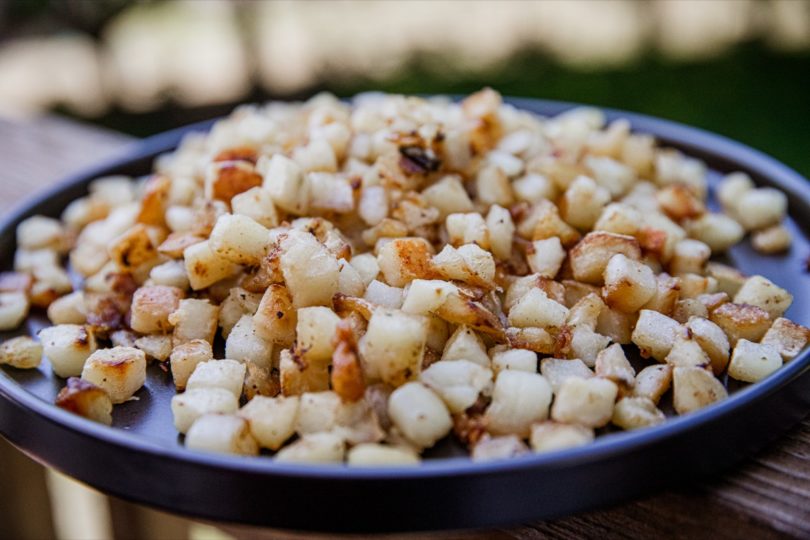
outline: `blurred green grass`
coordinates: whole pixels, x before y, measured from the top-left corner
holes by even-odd
[[[410,93],[468,93],[485,86],[492,86],[506,95],[555,99],[623,109],[671,119],[720,133],[759,149],[790,165],[806,176],[810,176],[810,52],[789,53],[776,51],[759,42],[738,46],[720,56],[700,61],[677,62],[650,53],[620,68],[585,70],[575,70],[556,63],[538,51],[524,51],[485,72],[469,75],[445,58],[417,56],[395,76],[384,79],[341,74],[323,74],[331,82],[292,97],[302,98],[324,89],[345,97],[368,90]],[[97,120],[102,125],[140,136],[151,134],[180,125],[226,113],[234,104],[190,110],[169,105],[151,113],[136,115],[114,111]],[[256,90],[246,101],[262,101],[273,97]]]

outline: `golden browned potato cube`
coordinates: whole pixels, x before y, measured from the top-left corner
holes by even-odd
[[[178,304],[177,309],[168,316],[168,323],[174,327],[173,334],[173,342],[175,346],[195,340],[202,340],[212,343],[218,327],[219,307],[211,304],[210,300],[202,299],[181,299]]]
[[[547,421],[532,425],[530,440],[530,444],[533,451],[538,453],[543,452],[548,452],[581,446],[592,442],[595,436],[592,428],[580,425],[568,424],[551,421]]]
[[[672,315],[675,307],[680,296],[680,281],[664,273],[656,275],[657,286],[655,294],[642,308],[661,313],[665,315]]]
[[[301,358],[300,353],[285,349],[280,352],[279,367],[279,376],[282,394],[286,396],[300,395],[305,392],[316,392],[329,390],[330,375],[328,366],[305,364]]]
[[[664,361],[680,335],[686,337],[684,327],[674,320],[653,310],[642,309],[632,334],[632,342],[640,348],[643,357],[652,357],[659,361]]]
[[[231,359],[226,359],[222,360],[211,360],[198,363],[189,378],[186,385],[187,389],[204,388],[222,388],[228,390],[238,399],[241,395],[246,369],[245,364]]]
[[[665,421],[666,417],[662,411],[658,409],[653,401],[645,397],[626,397],[619,400],[616,404],[611,422],[616,425],[626,430],[638,429],[657,425]]]
[[[248,421],[251,433],[261,447],[277,451],[295,432],[296,419],[299,407],[299,396],[285,397],[275,397],[255,396],[237,412],[237,416],[244,418]]]
[[[613,344],[602,351],[597,355],[595,363],[595,372],[597,376],[611,380],[621,387],[626,388],[632,388],[635,383],[635,371],[627,358],[620,344]]]
[[[212,249],[210,242],[206,240],[186,247],[183,254],[190,285],[193,290],[200,290],[208,287],[235,274],[238,269],[237,265],[219,255]]]
[[[657,282],[653,271],[647,266],[637,261],[632,260],[621,254],[617,254],[610,259],[604,271],[604,281],[603,296],[608,306],[626,312],[635,312],[649,301],[655,295],[657,288]]]
[[[686,327],[692,335],[692,339],[697,342],[710,359],[713,372],[717,375],[721,374],[725,369],[729,361],[730,347],[728,338],[720,327],[716,324],[704,318],[692,317],[686,322]]]
[[[292,304],[292,298],[285,286],[281,284],[271,284],[264,293],[253,318],[254,327],[258,335],[273,343],[284,346],[291,345],[295,340],[295,335],[297,320],[297,313]]]
[[[142,287],[135,291],[132,300],[130,325],[132,329],[143,334],[168,332],[173,328],[169,320],[170,315],[176,311],[184,294],[182,290],[173,287],[159,286],[151,286],[149,287]]]
[[[95,385],[89,382],[76,377],[69,377],[66,386],[61,389],[56,398],[55,404],[59,407],[94,421],[107,425],[112,425],[112,413],[113,405],[107,392]]]
[[[773,324],[762,339],[761,343],[765,345],[769,345],[777,350],[780,354],[785,362],[789,361],[796,357],[804,348],[810,338],[810,330],[787,319],[779,317]]]
[[[259,451],[258,445],[250,433],[248,422],[244,419],[233,415],[215,414],[206,414],[195,421],[186,434],[185,445],[191,449],[209,452],[228,453],[246,455],[257,455]]]
[[[258,265],[266,254],[270,243],[270,231],[266,228],[247,216],[238,214],[225,214],[219,217],[208,241],[211,249],[221,257],[235,264]]]
[[[199,418],[207,414],[231,414],[236,412],[238,408],[238,399],[229,391],[222,388],[211,387],[203,388],[189,389],[181,394],[173,395],[171,403],[174,425],[178,432],[186,433]]]
[[[587,234],[569,253],[570,261],[574,277],[578,281],[600,285],[603,281],[603,274],[611,258],[617,254],[622,254],[631,260],[638,261],[642,257],[638,241],[633,237],[600,231],[596,231]]]
[[[43,355],[43,348],[42,344],[27,336],[22,336],[9,339],[0,344],[0,364],[5,364],[20,369],[31,369],[39,366]]]
[[[774,347],[764,344],[753,343],[745,339],[739,339],[735,345],[728,368],[729,376],[740,381],[753,383],[763,379],[780,368],[782,364],[782,357]]]
[[[672,379],[672,365],[664,364],[666,365],[653,365],[643,368],[636,376],[633,392],[634,396],[647,398],[657,404],[661,397],[670,387]]]
[[[171,353],[170,358],[170,365],[172,376],[175,386],[178,391],[184,390],[189,378],[199,363],[212,360],[213,356],[212,347],[209,341],[197,339],[176,346]]]
[[[439,397],[425,385],[415,382],[410,382],[396,389],[391,395],[388,402],[388,414],[393,424],[408,441],[420,448],[427,448],[432,446],[440,439],[449,433],[452,427],[452,421],[447,408]]]
[[[461,413],[476,403],[481,393],[489,394],[492,387],[492,371],[468,360],[448,360],[434,363],[420,374],[420,381],[435,392],[446,404],[451,413]]]
[[[43,347],[43,352],[50,362],[53,372],[60,377],[77,376],[81,374],[86,360],[97,348],[95,336],[85,326],[69,324],[64,324],[42,329],[38,334]]]
[[[240,160],[222,161],[211,163],[206,172],[205,185],[206,198],[230,202],[234,196],[262,185],[263,178],[255,169],[252,163]]]
[[[734,296],[733,302],[737,304],[746,304],[756,306],[761,308],[767,312],[771,319],[775,319],[781,316],[788,308],[791,304],[793,299],[792,295],[784,289],[778,286],[763,276],[756,275],[748,278]]]
[[[773,322],[766,310],[756,306],[729,302],[718,307],[711,313],[709,319],[720,327],[727,335],[731,346],[735,345],[738,339],[746,339],[750,341],[757,342],[763,337]]]
[[[674,407],[677,413],[682,415],[699,409],[726,398],[728,394],[722,383],[709,371],[701,367],[675,367],[673,371],[673,397]]]
[[[219,307],[218,323],[221,329],[222,337],[227,338],[233,328],[240,319],[245,315],[252,315],[257,312],[258,308],[263,297],[261,293],[252,293],[239,287],[232,287],[229,292],[228,295]]]
[[[551,411],[551,416],[555,421],[565,423],[572,423],[590,427],[600,427],[606,425],[612,416],[615,401],[618,394],[618,388],[616,384],[609,380],[596,377],[586,379],[577,377],[570,377],[563,382],[558,393],[555,398]]]
[[[372,314],[366,333],[359,342],[359,351],[367,377],[373,378],[378,377],[384,381],[395,386],[399,385],[418,376],[422,361],[427,337],[426,321],[423,317],[411,315],[395,310],[378,309]]]
[[[401,287],[407,284],[414,279],[430,279],[434,273],[432,258],[432,247],[424,238],[398,238],[386,243],[380,250],[378,256],[378,263],[387,283],[392,286]]]
[[[566,253],[558,237],[551,237],[546,239],[534,241],[527,250],[527,261],[532,272],[543,277],[554,278],[559,271],[566,257]]]
[[[547,419],[552,396],[552,388],[546,378],[539,374],[520,371],[511,371],[507,370],[500,373],[497,377],[492,395],[492,401],[485,414],[487,430],[494,435],[506,435],[513,434],[523,438],[528,436],[532,424]]]
[[[129,347],[113,347],[115,348],[97,350],[87,358],[81,373],[81,378],[92,383],[106,391],[114,404],[122,403],[132,397],[144,384],[146,376],[146,359],[143,351]]]
[[[344,459],[346,451],[346,443],[342,436],[336,433],[311,433],[303,436],[291,444],[283,448],[276,454],[275,459],[280,462],[297,463],[341,463]]]
[[[375,443],[363,443],[353,447],[348,453],[347,458],[347,465],[357,467],[374,467],[397,466],[414,466],[419,464],[421,460],[416,452],[404,446],[392,446]]]

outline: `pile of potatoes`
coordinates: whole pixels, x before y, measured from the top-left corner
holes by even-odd
[[[32,369],[46,356],[55,375],[67,379],[57,405],[110,425],[113,405],[132,399],[145,383],[148,362],[163,362],[178,391],[171,404],[176,427],[189,449],[246,454],[269,453],[278,461],[340,463],[361,466],[417,464],[421,453],[448,435],[457,438],[477,461],[580,446],[613,429],[639,429],[663,423],[662,397],[683,415],[726,398],[725,377],[753,384],[798,355],[809,339],[808,329],[783,317],[793,297],[764,276],[747,276],[710,258],[750,236],[753,247],[764,254],[790,250],[786,196],[775,189],[756,187],[745,173],[728,174],[715,189],[722,213],[708,209],[707,166],[675,150],[658,147],[652,136],[632,132],[626,120],[607,122],[600,111],[583,107],[546,119],[503,103],[499,94],[487,88],[459,102],[378,94],[360,95],[350,104],[324,94],[302,103],[241,107],[206,134],[189,134],[175,152],[158,157],[153,174],[144,180],[110,176],[92,182],[87,196],[71,203],[59,220],[36,215],[20,224],[14,271],[0,276],[0,328],[11,329],[21,325],[31,308],[45,309],[53,325],[34,338],[19,337],[0,344],[0,363]],[[630,351],[647,360],[642,370],[627,359]]]

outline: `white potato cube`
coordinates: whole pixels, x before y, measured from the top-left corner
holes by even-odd
[[[420,374],[420,381],[435,392],[444,401],[451,413],[461,413],[477,402],[480,393],[489,394],[492,387],[492,371],[477,364],[466,360],[454,360],[450,361],[440,361],[432,364]]]
[[[248,421],[252,435],[262,448],[267,448],[271,450],[278,450],[295,432],[296,419],[299,407],[299,400],[298,396],[284,397],[267,397],[258,395],[253,398],[236,413]]]
[[[404,300],[404,289],[397,287],[393,287],[375,279],[368,286],[363,297],[366,300],[379,306],[391,309],[398,309],[403,306]]]
[[[636,376],[633,392],[634,396],[647,398],[657,404],[661,397],[670,388],[672,379],[672,366],[667,364],[662,365],[653,365],[643,368]]]
[[[4,364],[19,369],[31,369],[39,366],[43,355],[43,348],[42,344],[27,336],[21,336],[9,339],[0,344],[0,364]]]
[[[497,258],[503,260],[507,260],[511,257],[513,239],[515,231],[515,226],[510,213],[508,210],[498,205],[491,206],[486,219],[486,225],[489,232],[490,245],[493,255]]]
[[[208,241],[211,249],[221,257],[235,264],[252,265],[258,265],[266,255],[270,241],[270,231],[266,228],[247,216],[238,214],[225,214],[219,217],[214,228],[211,233]]]
[[[710,314],[709,319],[719,326],[727,335],[731,346],[735,345],[738,339],[746,339],[757,343],[763,337],[771,325],[772,320],[768,312],[758,306],[728,302],[714,309]]]
[[[53,372],[60,377],[80,376],[86,360],[97,348],[95,336],[85,326],[70,324],[63,324],[43,329],[39,332],[39,339],[43,346],[43,352],[50,362]]]
[[[580,425],[567,424],[550,421],[534,424],[531,429],[530,440],[530,444],[533,451],[537,453],[544,452],[548,452],[581,446],[593,441],[595,436],[592,428]]]
[[[393,424],[408,441],[420,448],[427,448],[432,446],[440,439],[449,433],[452,427],[452,421],[447,408],[443,402],[436,394],[423,384],[416,382],[410,382],[394,390],[389,399],[388,406],[388,414]]]
[[[550,383],[555,394],[559,393],[561,386],[568,378],[575,377],[587,379],[594,376],[594,372],[580,359],[568,359],[546,358],[541,361],[541,373]]]
[[[136,290],[132,298],[130,327],[135,331],[143,334],[158,333],[165,333],[173,329],[169,318],[178,308],[183,295],[183,291],[174,287],[160,286],[146,286]]]
[[[506,436],[486,437],[478,441],[472,449],[471,460],[478,462],[513,458],[528,453],[529,449],[520,437],[513,435],[504,435]]]
[[[208,287],[235,274],[238,268],[234,263],[218,255],[212,248],[209,241],[203,241],[185,248],[183,254],[190,285],[193,290],[200,290]]]
[[[441,219],[444,220],[449,214],[471,212],[473,209],[473,205],[458,176],[448,175],[421,192],[423,196],[429,205],[439,210]]]
[[[711,372],[701,367],[676,367],[673,371],[673,401],[676,412],[681,415],[689,413],[709,405],[717,401],[724,399],[728,396],[727,390],[719,380],[715,378]]]
[[[784,289],[776,285],[765,277],[759,275],[755,275],[747,279],[739,290],[735,295],[733,301],[738,304],[747,304],[759,307],[765,310],[773,320],[780,317],[788,308],[791,304],[793,299],[792,295]]]
[[[610,307],[626,312],[635,312],[648,302],[655,295],[657,288],[657,282],[653,271],[647,266],[637,261],[632,260],[620,253],[611,258],[604,272],[604,284],[603,294],[605,301]]]
[[[651,310],[643,309],[640,313],[638,320],[632,334],[631,341],[640,348],[643,357],[652,357],[659,361],[663,361],[674,345],[679,336],[685,336],[685,330],[678,322],[660,313]]]
[[[172,397],[171,403],[174,425],[178,432],[186,433],[196,420],[207,414],[231,414],[236,412],[238,408],[238,399],[230,392],[223,388],[203,388],[191,389]]]
[[[61,389],[56,398],[55,403],[59,407],[94,421],[107,425],[112,425],[112,414],[113,405],[107,392],[88,382],[76,377],[69,377],[66,386]]]
[[[532,351],[523,349],[507,349],[503,350],[499,350],[492,353],[491,361],[492,369],[496,375],[504,370],[515,370],[536,373],[538,366],[538,358],[536,353]]]
[[[341,435],[334,433],[311,433],[303,436],[293,443],[281,449],[275,456],[276,461],[288,463],[341,463],[345,455],[345,441]]]
[[[331,359],[334,352],[333,341],[340,318],[331,309],[323,307],[300,308],[297,312],[297,347],[302,353],[307,361],[322,364],[328,363]]]
[[[748,230],[755,230],[778,224],[786,216],[788,203],[786,195],[777,189],[765,187],[747,191],[740,196],[735,208],[736,216],[742,225]]]
[[[689,221],[686,225],[689,236],[708,245],[713,253],[720,253],[725,251],[742,240],[745,234],[744,228],[734,219],[724,214],[714,213],[707,212],[695,219]]]
[[[411,282],[405,294],[405,298],[402,304],[402,311],[413,314],[427,315],[434,312],[444,303],[448,295],[455,293],[458,289],[455,285],[447,281],[439,280],[430,280],[416,279]]]
[[[169,315],[168,322],[174,326],[173,335],[173,342],[175,346],[195,340],[202,340],[212,343],[217,329],[219,313],[219,307],[211,304],[209,300],[201,299],[181,299],[176,310]]]
[[[549,298],[545,292],[537,288],[533,288],[509,310],[508,319],[510,325],[521,327],[561,327],[565,322],[569,310],[561,304]]]
[[[277,206],[295,215],[303,215],[307,210],[308,193],[303,172],[301,168],[297,163],[281,154],[275,154],[271,159],[261,158],[257,164],[257,169],[264,177],[263,187],[270,195]]]
[[[278,217],[272,197],[269,191],[261,187],[254,187],[242,193],[238,194],[231,199],[231,206],[233,214],[246,216],[252,219],[261,225],[268,228],[276,227],[278,224]]]
[[[241,395],[246,371],[245,364],[234,360],[227,359],[225,360],[212,360],[200,362],[193,371],[187,382],[186,388],[189,390],[197,388],[221,388],[227,390],[233,394],[238,400]]]
[[[296,420],[295,430],[301,435],[309,433],[326,432],[331,431],[338,426],[338,420],[343,404],[339,395],[332,391],[322,391],[318,392],[306,392],[301,395]]]
[[[740,381],[752,383],[763,379],[780,368],[782,364],[782,358],[778,351],[770,345],[753,343],[745,339],[739,339],[735,345],[728,368],[729,376]]]
[[[420,457],[412,450],[402,446],[391,446],[374,443],[363,443],[353,447],[348,453],[347,460],[348,466],[361,467],[413,466],[420,464]]]
[[[613,412],[612,423],[626,430],[638,429],[657,425],[665,421],[666,418],[663,412],[657,408],[655,403],[648,398],[642,397],[626,397],[621,399],[617,402]]]
[[[625,388],[633,388],[635,381],[635,371],[627,358],[620,344],[613,344],[600,352],[597,356],[595,362],[595,372],[597,376],[608,379]]]
[[[496,380],[492,397],[492,401],[485,414],[487,429],[491,434],[502,435],[514,434],[520,437],[528,437],[532,423],[547,419],[552,396],[552,388],[546,378],[539,374],[520,371],[506,371],[500,372]]]
[[[716,324],[704,318],[696,317],[690,317],[686,324],[686,327],[692,335],[692,339],[697,342],[710,359],[713,372],[717,375],[721,374],[725,369],[729,360],[730,346],[728,338],[721,328]]]
[[[175,386],[178,391],[184,390],[189,378],[199,363],[214,359],[211,345],[208,341],[202,340],[193,340],[176,346],[170,354],[170,365],[172,376]]]
[[[751,243],[755,250],[764,254],[776,254],[789,250],[792,243],[792,237],[789,229],[782,224],[778,224],[752,233]]]
[[[122,403],[130,398],[144,385],[146,376],[146,359],[143,351],[130,347],[115,347],[110,349],[97,350],[87,358],[81,373],[81,378],[92,383],[106,391],[114,404]]]
[[[764,345],[768,345],[776,349],[780,354],[785,362],[789,361],[796,357],[804,348],[810,338],[810,330],[787,319],[783,318],[778,318],[766,333],[760,342]]]
[[[181,261],[177,260],[171,260],[153,267],[149,273],[150,284],[175,287],[184,290],[190,287],[188,276],[186,272],[185,264]]]
[[[532,272],[541,276],[550,278],[554,278],[559,271],[565,258],[566,254],[559,237],[553,237],[542,240],[537,240],[531,243],[531,250],[527,250],[527,261]]]
[[[30,305],[25,293],[19,292],[4,292],[0,294],[0,331],[6,331],[18,328],[23,322],[27,316],[29,311]]]
[[[86,320],[85,300],[83,291],[76,291],[59,298],[53,301],[48,308],[47,313],[49,319],[53,325],[65,324],[84,324]]]
[[[425,318],[407,314],[400,311],[380,309],[375,311],[370,319],[366,333],[359,342],[359,351],[368,377],[377,377],[390,384],[397,386],[417,376],[420,370],[427,336]]]
[[[206,414],[195,421],[188,431],[185,441],[186,446],[191,449],[209,452],[227,453],[245,455],[257,455],[259,451],[258,445],[251,435],[247,421],[236,416],[219,414]]]
[[[587,283],[602,284],[604,271],[612,257],[617,254],[621,254],[631,260],[637,261],[641,259],[641,253],[638,241],[634,237],[600,231],[596,231],[587,234],[569,253],[574,279]]]
[[[272,368],[273,344],[259,335],[255,327],[254,318],[245,314],[232,329],[226,340],[225,357],[245,363],[250,362],[264,368]]]
[[[568,187],[560,202],[562,216],[566,222],[580,230],[590,230],[595,224],[603,209],[611,200],[611,193],[605,188],[600,186],[592,179],[586,176],[578,176]]]
[[[433,248],[425,239],[416,237],[397,238],[385,243],[379,251],[377,260],[381,271],[387,283],[395,287],[402,287],[415,279],[424,279],[432,277],[432,256]]]
[[[675,367],[701,367],[705,368],[710,367],[711,362],[708,356],[703,350],[696,340],[689,339],[678,338],[672,348],[665,358],[665,362]]]
[[[484,344],[480,336],[472,329],[463,325],[459,325],[447,341],[444,348],[441,358],[442,361],[455,360],[467,360],[475,363],[483,367],[489,367],[490,361]]]
[[[556,421],[564,423],[572,423],[590,427],[600,427],[606,425],[611,419],[618,391],[617,385],[612,381],[596,377],[586,379],[577,377],[570,377],[563,382],[555,399],[551,412],[551,417]]]
[[[311,234],[298,231],[291,231],[279,242],[282,250],[280,263],[285,282],[293,300],[293,306],[297,308],[315,305],[330,305],[334,294],[338,292],[340,267],[335,256],[331,253]]]

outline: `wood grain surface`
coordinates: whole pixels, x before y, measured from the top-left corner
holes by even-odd
[[[635,538],[639,537],[702,538],[761,538],[784,537],[810,538],[810,421],[809,417],[767,449],[741,466],[717,478],[707,479],[696,485],[682,486],[654,496],[612,508],[553,521],[528,524],[513,528],[487,531],[425,535],[395,535],[387,538],[524,539],[547,538]],[[6,212],[25,197],[53,183],[61,177],[121,151],[131,140],[125,136],[61,119],[49,117],[27,122],[0,121],[0,212]],[[32,497],[45,488],[33,484],[43,481],[39,468],[4,442],[0,446],[0,486],[13,491],[25,502],[10,509],[0,501],[0,528],[13,537],[46,537],[44,530],[51,524],[47,519],[27,524],[19,512],[29,516],[48,514],[48,507],[30,509]],[[183,520],[117,500],[111,503],[116,538],[166,538],[184,534]],[[223,525],[222,530],[236,538],[277,539],[327,538],[325,537]],[[29,482],[20,482],[23,470]]]

